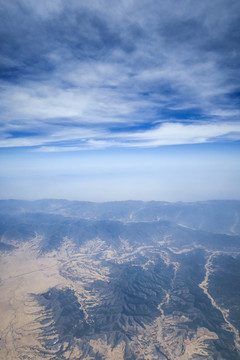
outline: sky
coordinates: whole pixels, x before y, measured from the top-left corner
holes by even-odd
[[[118,1],[96,0],[88,2],[79,0],[0,0],[0,168],[0,198],[30,199],[57,198],[77,200],[104,201],[133,199],[175,201],[190,201],[214,199],[240,199],[240,80],[240,2],[236,0],[217,0],[193,2],[189,0],[152,1],[122,0]]]

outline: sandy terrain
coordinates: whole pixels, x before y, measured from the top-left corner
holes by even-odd
[[[166,355],[169,360],[187,360],[194,356],[204,357],[208,356],[209,341],[219,339],[216,334],[203,327],[190,331],[186,324],[191,320],[186,317],[174,314],[170,315],[164,313],[164,305],[168,305],[172,296],[171,292],[180,264],[172,259],[171,254],[185,254],[195,249],[174,250],[161,247],[145,246],[133,247],[125,240],[121,239],[121,248],[117,251],[100,239],[90,240],[77,249],[67,237],[59,250],[40,256],[38,244],[41,239],[37,236],[30,243],[14,244],[19,247],[11,252],[2,253],[0,259],[0,322],[1,326],[0,339],[0,359],[9,360],[23,359],[28,360],[52,359],[60,349],[64,350],[64,358],[71,360],[85,359],[94,360],[95,356],[84,355],[81,349],[81,338],[73,343],[66,342],[60,345],[58,337],[50,311],[40,306],[34,295],[43,294],[52,288],[63,289],[68,288],[74,291],[86,322],[91,321],[88,317],[89,310],[99,304],[100,300],[94,292],[87,290],[85,285],[97,280],[108,282],[110,278],[109,262],[120,264],[128,262],[134,262],[137,255],[142,255],[147,261],[141,265],[143,270],[147,271],[149,267],[154,265],[154,255],[157,251],[159,257],[163,260],[167,267],[172,267],[174,275],[171,282],[169,290],[165,292],[165,297],[158,307],[162,314],[151,323],[143,327],[136,325],[136,336],[131,337],[131,346],[138,359],[158,360],[161,353]],[[99,353],[105,360],[123,360],[126,347],[125,342],[121,341],[113,348],[103,336],[93,339],[89,338],[89,346],[93,353]],[[208,283],[212,268],[212,259],[218,253],[210,253],[205,266],[206,273],[202,283],[198,285],[209,298],[214,307],[221,311],[229,331],[234,332],[236,340],[236,348],[239,344],[239,336],[237,331],[229,321],[227,315],[227,310],[220,308],[208,292]],[[51,329],[47,336],[44,331],[45,328]],[[47,348],[46,342],[50,344]]]

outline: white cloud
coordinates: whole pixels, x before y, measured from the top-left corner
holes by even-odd
[[[104,128],[100,129],[93,128],[67,127],[59,126],[57,130],[54,127],[51,134],[49,130],[47,135],[37,136],[39,135],[14,138],[5,138],[0,141],[0,147],[25,147],[23,146],[40,147],[38,151],[50,152],[59,151],[73,151],[91,149],[98,149],[122,147],[155,147],[167,145],[194,144],[222,141],[233,141],[240,140],[240,122],[221,122],[223,123],[216,122],[214,123],[196,123],[192,124],[174,123],[164,123],[150,130],[130,132],[110,132]]]
[[[38,4],[31,0],[22,0],[4,4],[4,8],[10,19],[17,19],[8,30],[14,46],[8,46],[2,56],[3,64],[18,70],[19,79],[3,80],[0,89],[1,103],[0,107],[2,132],[0,143],[1,147],[22,146],[42,146],[51,150],[73,150],[85,148],[148,146],[154,146],[208,142],[224,137],[231,141],[239,138],[239,110],[229,94],[234,93],[238,85],[228,67],[224,65],[235,53],[225,52],[229,45],[235,52],[234,39],[229,31],[231,20],[236,20],[236,11],[221,1],[218,8],[218,1],[200,3],[193,7],[187,1],[183,1],[184,6],[174,7],[173,2],[135,1],[123,0],[113,5],[109,0],[87,3],[83,1],[71,0],[67,2],[56,0],[49,2],[45,0]],[[158,122],[164,124],[151,130],[139,131],[134,129],[153,127]],[[15,41],[20,49],[19,60],[15,52]],[[178,111],[183,111],[182,117],[174,114]],[[122,131],[132,126],[132,131]],[[196,114],[191,115],[192,109],[196,109]],[[19,132],[15,138],[13,132]],[[216,27],[220,20],[221,26]]]
[[[225,122],[221,123],[216,122],[214,123],[191,124],[175,123],[165,123],[154,129],[140,132],[133,134],[125,134],[125,139],[128,139],[132,141],[141,141],[141,145],[150,146],[172,145],[181,144],[192,144],[199,143],[212,142],[216,141],[219,137],[223,138],[226,137],[233,140],[240,139],[240,122],[232,123]]]

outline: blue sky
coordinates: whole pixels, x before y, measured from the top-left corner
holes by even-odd
[[[96,1],[56,0],[37,2],[33,0],[1,1],[0,42],[1,46],[0,57],[1,68],[0,81],[0,124],[1,198],[65,198],[102,201],[131,199],[183,201],[229,198],[240,199],[240,156],[239,82],[240,66],[240,2],[218,0],[195,2],[185,1],[147,1],[125,0],[116,2],[103,0]]]

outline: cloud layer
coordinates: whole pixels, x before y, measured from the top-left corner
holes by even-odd
[[[105,0],[94,2],[54,0],[37,2],[33,0],[13,0],[9,2],[1,0],[1,12],[0,32],[1,40],[1,69],[0,104],[1,147],[35,147],[41,151],[94,149],[108,147],[149,147],[167,145],[240,140],[239,98],[240,42],[240,4],[237,0],[228,2],[221,0],[204,1],[193,3],[187,0],[165,2],[126,0],[115,2]]]

